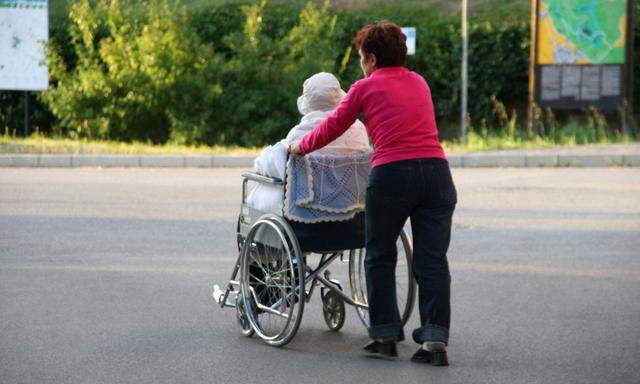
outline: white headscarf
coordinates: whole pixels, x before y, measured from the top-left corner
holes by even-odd
[[[329,111],[335,109],[340,102],[345,97],[345,92],[341,89],[340,84],[336,77],[330,73],[322,72],[314,75],[305,80],[303,84],[303,93],[297,100],[298,111],[304,116],[314,111]]]
[[[300,123],[289,132],[285,140],[287,146],[291,141],[300,139],[310,132],[323,120],[330,115],[340,103],[346,94],[342,89],[338,80],[333,74],[322,72],[309,77],[303,84],[303,94],[297,99],[298,110],[303,116]],[[360,121],[356,121],[345,133],[323,148],[317,151],[317,153],[336,155],[369,151],[370,147],[365,127]]]

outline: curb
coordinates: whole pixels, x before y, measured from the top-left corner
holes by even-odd
[[[88,155],[66,154],[0,154],[0,167],[27,167],[62,168],[94,167],[165,168],[252,168],[255,156],[209,155]],[[615,166],[640,167],[640,153],[566,154],[559,153],[545,154],[530,154],[516,153],[512,154],[490,153],[471,153],[467,154],[451,154],[447,157],[452,168],[491,168],[506,167],[527,168],[550,167],[608,167]]]

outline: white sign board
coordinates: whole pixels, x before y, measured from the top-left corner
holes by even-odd
[[[401,29],[403,33],[406,36],[407,52],[408,55],[414,55],[416,50],[416,28],[414,27],[403,27]]]
[[[44,46],[48,38],[48,0],[0,0],[0,90],[43,90],[48,88],[48,69],[45,63],[45,51]]]

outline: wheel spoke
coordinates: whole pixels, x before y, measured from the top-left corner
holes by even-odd
[[[251,273],[249,273],[249,276],[261,284],[265,285],[266,287],[267,283],[266,282],[255,275]]]

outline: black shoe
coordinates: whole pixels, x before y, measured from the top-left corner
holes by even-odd
[[[379,358],[390,360],[395,360],[398,356],[396,343],[396,339],[388,339],[384,340],[373,340],[363,347],[368,357]]]
[[[434,366],[448,366],[449,364],[446,350],[440,351],[427,351],[421,347],[417,351],[412,357],[411,360],[413,362],[430,364]]]

